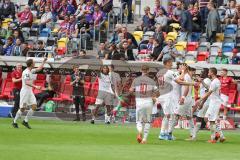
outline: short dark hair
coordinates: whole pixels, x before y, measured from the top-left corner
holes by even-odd
[[[33,59],[28,59],[26,62],[27,67],[31,67],[33,63]]]
[[[208,76],[209,69],[207,68],[203,68],[203,69],[200,76],[202,78],[207,78]]]
[[[86,54],[86,51],[84,50],[80,50],[80,52],[84,52],[82,53]]]
[[[193,71],[192,72],[196,71],[196,69],[192,67],[189,67],[189,71]]]
[[[40,40],[40,42],[39,40],[37,44],[39,45],[43,45],[43,41]]]
[[[225,68],[221,69],[226,72],[227,72],[229,71]]]
[[[12,41],[13,41],[13,37],[11,36],[6,39]]]
[[[182,64],[181,62],[177,62],[176,65],[177,67],[175,68],[179,69]]]
[[[215,67],[212,67],[208,70],[210,71],[215,75],[217,75],[217,69]]]

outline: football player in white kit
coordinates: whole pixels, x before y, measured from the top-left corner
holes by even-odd
[[[192,85],[183,85],[181,87],[181,96],[179,100],[179,104],[174,112],[175,116],[174,114],[172,122],[169,126],[168,132],[169,140],[170,140],[174,139],[170,137],[173,137],[172,134],[174,128],[180,117],[186,117],[191,123],[192,111],[192,107],[194,102],[191,94],[192,88],[192,86],[193,84],[194,86],[194,82],[193,82],[191,77],[188,72],[188,68],[187,66],[186,70],[181,71],[184,73],[184,81]],[[195,128],[194,127],[193,123],[191,128]],[[185,65],[186,67],[186,64]]]
[[[101,72],[98,78],[99,86],[98,94],[95,103],[96,107],[92,112],[92,118],[91,123],[93,124],[95,123],[95,119],[97,115],[99,108],[104,104],[106,107],[107,114],[106,119],[106,124],[110,124],[111,108],[111,107],[113,104],[114,97],[114,93],[112,87],[111,77],[109,73],[109,68],[107,65],[103,65],[105,66],[101,67]]]
[[[164,69],[159,71],[157,74],[158,82],[161,96],[157,99],[158,101],[161,105],[163,109],[164,115],[162,122],[159,138],[161,140],[171,140],[173,139],[172,135],[169,135],[173,121],[174,117],[173,116],[176,109],[178,105],[178,103],[181,93],[180,89],[181,85],[187,85],[185,86],[194,85],[194,83],[190,82],[183,81],[184,71],[180,76],[179,72],[180,70],[184,70],[187,68],[183,65],[179,65],[179,71],[177,72],[172,71],[172,65],[173,59],[169,56],[165,56],[163,59]]]
[[[28,106],[31,106],[31,108],[28,112],[25,118],[22,123],[26,128],[31,129],[31,128],[28,123],[29,117],[32,116],[37,107],[37,104],[35,96],[33,92],[32,88],[37,88],[35,89],[41,90],[41,86],[37,86],[33,84],[33,74],[42,70],[44,65],[47,60],[47,58],[45,58],[42,63],[38,68],[34,69],[35,65],[35,61],[34,63],[33,59],[28,59],[26,63],[27,64],[27,68],[23,71],[22,76],[22,87],[20,93],[20,108],[17,113],[12,124],[14,128],[18,128],[17,120],[21,117],[22,114]]]
[[[220,94],[221,84],[221,83],[217,77],[217,69],[215,68],[210,68],[209,70],[209,74],[208,74],[212,81],[209,88],[208,92],[203,95],[196,103],[197,106],[201,106],[199,105],[202,104],[209,98],[209,106],[205,115],[206,121],[207,119],[210,123],[211,139],[207,142],[212,143],[216,143],[216,133],[217,131],[220,132],[220,142],[224,142],[225,140],[222,130],[217,130],[216,125],[218,118],[219,120],[219,115],[220,109],[222,102]]]
[[[140,77],[135,78],[131,86],[130,91],[129,89],[130,93],[135,93],[136,103],[136,125],[138,133],[137,137],[137,141],[142,144],[145,144],[147,141],[147,139],[151,125],[151,119],[153,106],[156,100],[156,97],[160,95],[159,94],[158,88],[155,81],[148,76],[149,71],[149,67],[147,66],[142,66],[141,70],[142,74]]]
[[[209,98],[208,98],[205,103],[200,105],[201,106],[196,106],[198,110],[196,121],[196,123],[194,127],[192,136],[190,140],[196,140],[197,136],[197,134],[202,124],[202,120],[204,119],[206,112],[209,106]],[[198,82],[200,82],[199,96],[201,97],[205,96],[203,95],[208,92],[211,82],[212,81],[208,78],[208,74],[209,70],[208,68],[204,68],[199,78],[197,78]]]

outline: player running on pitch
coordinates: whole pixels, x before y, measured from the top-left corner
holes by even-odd
[[[133,82],[130,89],[130,93],[135,93],[136,103],[136,125],[138,133],[137,137],[137,141],[142,144],[145,144],[147,141],[147,139],[151,125],[151,119],[153,106],[155,102],[156,97],[160,96],[159,95],[158,88],[155,81],[149,77],[148,72],[149,74],[149,67],[144,65],[141,69],[142,74],[141,76],[136,78]]]
[[[14,128],[18,128],[17,120],[21,117],[22,114],[28,106],[31,106],[31,108],[28,112],[25,118],[22,123],[26,128],[31,129],[31,128],[28,123],[29,117],[32,116],[37,107],[37,104],[35,96],[33,92],[32,88],[37,88],[35,89],[41,90],[41,86],[37,86],[33,84],[33,74],[42,70],[46,61],[47,61],[47,58],[45,58],[41,65],[38,68],[34,69],[35,65],[35,61],[34,63],[33,59],[28,59],[26,63],[27,64],[27,68],[23,71],[22,76],[22,87],[20,93],[20,108],[17,113],[12,124]]]
[[[203,95],[196,103],[197,106],[200,106],[205,103],[208,98],[209,98],[209,107],[205,115],[205,117],[210,123],[211,139],[207,142],[212,143],[216,143],[216,132],[219,132],[220,134],[220,142],[224,142],[225,140],[224,134],[223,133],[221,129],[216,127],[219,116],[220,109],[222,102],[220,94],[221,84],[221,83],[217,77],[217,69],[215,68],[210,68],[208,74],[210,78],[211,76],[212,81],[209,88],[208,92]]]

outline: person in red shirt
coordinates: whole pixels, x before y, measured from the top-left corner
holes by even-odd
[[[12,115],[14,118],[19,108],[20,98],[20,91],[22,87],[22,64],[18,63],[16,66],[15,70],[13,71],[11,75],[12,77],[13,86],[14,102],[14,106],[12,110]]]
[[[24,7],[24,11],[21,12],[17,14],[19,22],[20,22],[20,26],[23,27],[31,27],[32,25],[33,19],[33,15],[31,11],[29,6],[27,5]]]
[[[228,105],[229,93],[229,86],[233,83],[237,83],[232,77],[228,77],[227,74],[228,74],[228,70],[224,68],[223,70],[222,68],[221,77],[219,79],[221,83],[221,98],[223,102],[222,104],[224,107],[224,112],[223,119],[226,120],[227,113],[228,111],[228,107],[230,107],[229,103]]]

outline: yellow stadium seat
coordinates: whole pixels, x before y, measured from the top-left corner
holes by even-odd
[[[58,33],[59,29],[60,28],[54,28],[53,31],[50,32],[54,33]]]
[[[183,41],[181,41],[176,44],[175,45],[175,46],[178,52],[179,51],[184,51],[186,48],[187,42]]]
[[[133,34],[133,35],[137,42],[140,42],[142,39],[143,35],[143,31],[135,31]]]
[[[177,33],[175,32],[169,32],[167,35],[165,40],[168,41],[170,39],[174,40],[172,41],[176,40],[177,36]]]
[[[9,18],[7,18],[3,20],[2,23],[2,28],[3,28],[7,29],[9,25],[9,23],[13,21],[13,19]]]
[[[38,19],[35,19],[33,22],[33,24],[38,24],[36,25],[40,24],[40,21],[42,20]]]
[[[176,23],[171,23],[170,25],[173,29],[174,32],[177,32],[178,29],[180,29],[180,24]]]
[[[217,33],[216,36],[216,41],[219,42],[223,42],[224,38],[224,34],[222,33]]]
[[[62,39],[58,40],[58,45],[57,43],[58,47],[62,48],[67,47],[68,39],[69,38],[60,38]]]

